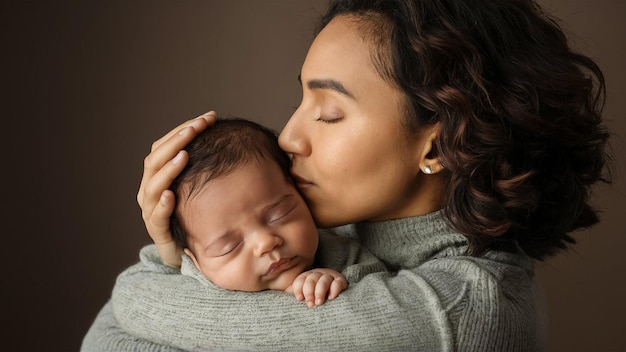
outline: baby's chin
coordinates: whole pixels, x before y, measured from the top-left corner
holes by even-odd
[[[270,282],[269,281],[266,289],[271,290],[284,291],[291,287],[292,284],[299,274],[300,273],[294,272],[295,273],[290,272],[282,273],[282,274]]]
[[[206,278],[218,287],[231,291],[252,292],[256,292],[268,290],[284,291],[290,289],[295,279],[302,273],[310,268],[314,261],[314,256],[308,257],[296,256],[294,259],[294,266],[282,272],[274,277],[259,277],[255,280],[250,278],[243,280],[242,279],[233,281],[228,278],[225,279],[223,275],[216,277],[200,269]]]
[[[284,291],[288,289],[299,274],[298,272],[285,272],[270,281],[265,281],[261,279],[255,284],[247,283],[243,283],[223,282],[213,278],[205,272],[204,276],[215,285],[225,290],[243,292],[257,292],[269,290]]]

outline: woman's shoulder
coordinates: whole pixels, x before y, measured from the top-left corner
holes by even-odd
[[[491,251],[479,257],[464,255],[436,257],[423,263],[420,267],[416,268],[420,275],[429,280],[434,286],[444,288],[448,286],[457,290],[469,290],[467,294],[478,295],[497,295],[504,292],[510,292],[512,296],[523,295],[526,291],[531,289],[535,279],[532,259],[525,255],[505,252]]]
[[[446,311],[453,316],[465,314],[465,310],[469,309],[480,312],[492,311],[498,311],[502,313],[507,310],[533,310],[536,290],[536,282],[531,261],[527,256],[501,252],[490,252],[480,257],[475,257],[462,255],[438,257],[430,259],[411,271],[427,283],[436,295]],[[479,315],[485,317],[484,313]],[[456,321],[459,319],[450,319]]]
[[[506,350],[508,346],[526,346],[530,350],[541,350],[542,341],[540,327],[542,301],[538,300],[538,291],[530,257],[502,252],[490,252],[481,257],[457,256],[435,258],[426,262],[415,270],[420,277],[427,282],[436,295],[460,341],[473,339],[473,336],[482,336],[489,346],[499,346]],[[482,342],[473,340],[472,345]],[[507,333],[502,335],[503,330]]]

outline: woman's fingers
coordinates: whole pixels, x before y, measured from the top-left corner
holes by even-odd
[[[159,147],[163,142],[169,140],[173,136],[178,133],[183,129],[187,127],[192,127],[198,132],[213,124],[216,119],[216,115],[215,111],[210,111],[193,119],[187,120],[168,132],[168,133],[152,144],[151,151],[153,151]]]
[[[146,196],[145,189],[152,179],[167,163],[171,162],[184,147],[199,133],[215,122],[216,117],[214,112],[210,112],[197,118],[187,121],[171,131],[159,140],[153,143],[150,154],[144,160],[144,170],[139,190],[137,194],[137,202],[143,210]],[[148,203],[154,202],[154,198],[149,198]],[[161,191],[169,187],[169,184],[164,188]],[[154,191],[149,194],[154,195]],[[159,197],[161,192],[158,192]]]
[[[137,195],[137,201],[142,210],[142,215],[147,231],[156,245],[160,255],[166,264],[174,266],[180,266],[180,258],[181,250],[173,240],[170,225],[170,218],[175,208],[175,196],[169,189],[173,180],[178,176],[188,162],[188,153],[182,149],[200,133],[215,122],[216,116],[214,112],[210,112],[183,123],[152,144],[150,153],[144,160],[144,168],[141,183]]]
[[[163,166],[153,177],[145,182],[144,200],[142,208],[142,214],[148,234],[156,245],[160,256],[165,264],[175,267],[180,267],[182,250],[173,239],[170,224],[170,218],[175,209],[176,203],[176,198],[174,193],[169,188],[173,180],[182,170],[188,162],[188,154],[184,151],[180,151],[176,157],[171,161]]]
[[[163,192],[167,190],[175,179],[185,167],[188,161],[188,155],[186,151],[179,151],[177,155],[171,160],[154,173],[151,174],[150,178],[144,177],[141,184],[138,196],[138,201],[141,207],[143,219],[147,222],[149,218],[153,216],[154,209],[155,207],[161,199]],[[141,200],[139,200],[139,194],[141,194]]]
[[[170,190],[166,190],[162,194],[150,216],[145,219],[147,229],[154,243],[158,245],[170,244],[173,241],[170,226],[170,219],[175,207],[175,195]]]
[[[146,226],[152,239],[156,246],[160,256],[164,263],[170,266],[180,268],[182,261],[181,255],[182,250],[173,239],[171,231],[169,219],[175,208],[175,194],[169,190],[163,191],[163,193],[149,221]]]

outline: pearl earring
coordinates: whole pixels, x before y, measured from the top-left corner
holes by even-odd
[[[431,174],[432,172],[432,170],[430,166],[426,165],[425,167],[424,165],[424,170],[423,170],[425,174]]]

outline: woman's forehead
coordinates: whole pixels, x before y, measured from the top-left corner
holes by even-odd
[[[302,68],[301,76],[303,85],[312,80],[334,80],[340,82],[349,90],[357,96],[358,91],[351,91],[356,87],[350,87],[355,81],[364,82],[372,80],[378,81],[379,75],[372,64],[373,47],[359,32],[359,26],[352,20],[341,17],[337,17],[330,22],[318,35],[310,48]]]

